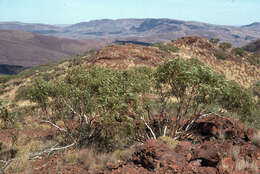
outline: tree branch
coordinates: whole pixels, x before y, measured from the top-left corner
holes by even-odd
[[[82,117],[82,115],[76,112],[64,99],[63,100],[65,104],[73,113],[74,114],[80,116],[78,117]],[[87,124],[88,124],[87,116],[84,114],[83,113],[83,117],[86,125]]]
[[[143,116],[141,118],[144,122],[146,126],[150,131],[154,139],[156,139],[156,137],[151,127],[148,125]]]
[[[57,151],[66,149],[71,147],[77,144],[75,143],[77,142],[75,142],[71,144],[63,147],[54,148],[56,147],[56,145],[51,148],[43,150],[43,151],[30,154],[29,160],[33,160],[39,158],[39,156],[40,156],[46,153],[50,154],[51,153],[54,151]]]
[[[46,120],[40,120],[41,123],[48,123],[54,127],[60,130],[61,131],[65,131],[66,133],[66,130],[62,128],[51,122]]]

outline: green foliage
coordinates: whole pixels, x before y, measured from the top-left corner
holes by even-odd
[[[16,76],[14,75],[0,75],[0,84],[2,84],[6,83],[11,80]]]
[[[211,38],[209,41],[214,44],[217,44],[220,40],[221,39],[215,38]]]
[[[32,90],[31,100],[38,103],[44,111],[48,106],[51,113],[55,113],[57,119],[65,120],[72,119],[77,115],[82,121],[86,115],[87,119],[87,124],[82,123],[80,127],[71,131],[74,138],[77,139],[80,145],[87,145],[94,142],[101,149],[110,151],[115,147],[119,145],[121,141],[129,142],[131,137],[135,135],[135,131],[141,128],[142,126],[137,127],[136,123],[141,122],[140,117],[147,114],[147,112],[150,108],[149,94],[152,86],[152,70],[148,68],[140,68],[128,70],[114,70],[106,68],[96,67],[89,68],[87,67],[77,67],[68,72],[67,76],[62,80],[52,83],[48,83],[42,80],[37,80],[34,84]],[[49,100],[51,100],[51,104],[47,104]]]
[[[260,99],[260,80],[258,81],[252,85],[251,90],[254,96],[256,96]],[[260,100],[259,102],[260,105]]]
[[[158,67],[156,74],[157,88],[161,92],[161,96],[163,96],[166,103],[170,101],[171,98],[176,98],[177,102],[177,114],[176,112],[177,121],[176,126],[179,126],[178,120],[182,117],[189,116],[195,116],[208,111],[210,107],[217,105],[227,110],[239,112],[245,116],[250,113],[254,105],[253,100],[251,96],[247,91],[242,88],[236,83],[232,81],[228,81],[225,77],[216,73],[210,68],[206,66],[198,60],[196,59],[183,60],[183,59],[176,58],[168,61]]]
[[[157,47],[162,50],[169,53],[172,52],[178,52],[179,50],[180,49],[174,46],[166,45],[162,43],[158,43],[160,42],[156,43],[153,43],[152,45],[153,47]]]
[[[18,120],[19,122],[19,113],[17,112],[11,112],[7,109],[6,105],[5,107],[3,103],[0,99],[0,118],[4,123],[4,127],[2,127],[6,129],[9,128],[14,128],[15,126],[15,124]]]
[[[253,110],[251,118],[250,123],[249,125],[254,127],[258,129],[260,128],[260,116],[259,118],[260,112],[260,81],[258,81],[254,83],[249,90],[256,99],[257,103],[255,109],[256,110]]]
[[[19,101],[20,100],[28,100],[31,94],[32,90],[31,91],[31,86],[20,86],[16,92],[15,95],[15,100]]]
[[[48,84],[49,83],[45,81],[39,78],[38,79],[37,78],[31,88],[25,90],[25,95],[27,95],[29,93],[31,94],[28,96],[24,96],[27,98],[27,97],[33,102],[38,103],[40,107],[46,111],[48,104],[48,98],[50,93],[52,89],[52,86]],[[16,96],[19,97],[19,96],[20,95]]]
[[[236,47],[238,48],[233,48],[231,52],[233,54],[241,57],[244,56],[244,52],[246,52],[241,48],[240,48]]]
[[[227,58],[227,54],[222,50],[216,50],[214,54],[214,55],[217,59],[226,60]]]
[[[224,50],[228,49],[232,47],[232,44],[227,42],[223,42],[219,44],[219,47],[223,50]]]
[[[254,54],[248,58],[249,63],[253,65],[260,65],[260,54],[256,54],[258,53]]]

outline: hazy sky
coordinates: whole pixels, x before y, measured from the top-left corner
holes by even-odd
[[[66,24],[69,24],[97,19],[139,18],[167,18],[185,20],[200,21],[214,24],[233,25],[242,25],[249,24],[253,22],[260,22],[260,0],[0,0],[0,21],[18,21],[32,23]]]

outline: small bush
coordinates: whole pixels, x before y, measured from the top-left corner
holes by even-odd
[[[164,143],[168,145],[172,148],[174,148],[178,145],[178,141],[170,137],[166,136],[163,136],[159,137],[160,140],[164,142]]]
[[[223,50],[224,50],[228,49],[232,47],[232,44],[227,42],[223,42],[219,44],[219,47]]]
[[[27,169],[30,168],[31,164],[30,165],[29,157],[31,152],[36,152],[40,150],[42,146],[43,145],[41,141],[34,140],[32,141],[31,141],[27,144],[24,146],[18,146],[16,147],[17,153],[15,157],[10,164],[6,170],[10,172],[22,172]]]
[[[78,153],[68,153],[64,155],[64,158],[67,163],[71,164],[75,164],[79,162],[79,157]]]
[[[214,55],[217,59],[226,60],[227,58],[227,54],[222,50],[216,50],[214,54]]]
[[[16,92],[15,95],[15,100],[19,101],[20,100],[25,100],[29,99],[29,97],[31,93],[31,86],[20,86]]]
[[[254,54],[248,58],[249,63],[253,65],[260,65],[260,54]]]
[[[96,171],[94,170],[98,170],[102,168],[106,165],[108,161],[115,162],[116,162],[110,154],[103,154],[97,153],[91,149],[85,149],[81,151],[80,151],[78,155],[78,161],[84,165],[84,166],[90,173]]]
[[[180,49],[175,46],[171,45],[165,45],[162,43],[155,43],[151,45],[154,47],[157,47],[162,50],[169,53],[172,52],[178,52],[179,50]]]
[[[117,161],[126,161],[131,158],[132,154],[135,152],[135,148],[131,147],[133,148],[129,148],[122,150],[117,150],[113,152],[111,156],[113,157],[111,158]]]
[[[240,57],[244,56],[244,50],[241,48],[233,48],[231,52],[233,54],[237,56],[241,56]]]
[[[209,41],[214,44],[217,44],[220,40],[221,39],[215,38],[211,38]]]
[[[6,129],[13,128],[15,127],[17,122],[18,122],[20,119],[21,121],[20,112],[12,111],[12,112],[7,109],[0,100],[0,118],[3,122],[4,123],[4,127],[2,127]]]

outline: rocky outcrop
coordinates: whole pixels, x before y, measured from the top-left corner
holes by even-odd
[[[254,145],[251,140],[252,130],[243,128],[243,127],[237,120],[225,118],[216,115],[212,115],[197,120],[194,125],[190,130],[185,138],[181,136],[177,146],[173,148],[161,141],[152,139],[148,140],[142,145],[138,147],[132,157],[127,161],[115,164],[110,163],[101,171],[98,173],[142,173],[146,174],[155,173],[184,174],[233,174],[237,173],[246,174],[256,174],[260,172],[260,148]]]
[[[150,66],[154,67],[158,65],[162,62],[167,58],[170,57],[170,54],[159,49],[154,47],[149,47],[131,44],[128,44],[124,45],[114,45],[108,46],[100,50],[94,55],[92,57],[89,63],[90,64],[100,65],[107,66],[114,68],[118,68],[118,69],[131,67],[134,66]]]

